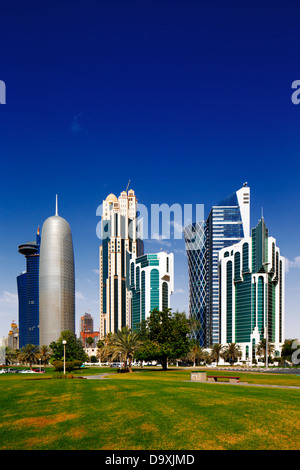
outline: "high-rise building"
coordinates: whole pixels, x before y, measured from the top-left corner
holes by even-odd
[[[40,238],[39,227],[36,236],[36,240],[19,245],[18,252],[25,256],[26,262],[26,271],[21,274],[17,277],[18,298],[19,310],[19,347],[21,348],[29,344],[39,345],[39,266]]]
[[[100,275],[100,337],[103,338],[109,332],[115,333],[123,327],[131,324],[130,309],[130,291],[128,281],[128,277],[129,261],[131,257],[141,256],[143,253],[143,241],[137,237],[137,199],[133,190],[122,192],[118,198],[113,194],[108,195],[103,202],[102,223],[102,243],[100,247],[99,265]]]
[[[170,307],[170,296],[174,289],[174,256],[172,253],[161,252],[154,254],[146,254],[139,257],[133,257],[130,261],[130,278],[131,300],[131,328],[136,329],[138,325],[149,317],[150,313],[153,309],[158,309],[161,311]]]
[[[243,187],[212,207],[206,221],[198,221],[190,226],[186,227],[184,231],[188,260],[190,287],[189,313],[199,324],[199,329],[193,333],[199,339],[201,346],[208,347],[220,342],[219,299],[218,253],[223,248],[236,243],[245,237],[249,236],[250,224],[250,189],[245,182]],[[196,235],[195,243],[191,243],[191,239]]]
[[[68,330],[75,333],[75,282],[74,261],[73,244],[71,230],[68,222],[63,218],[58,215],[57,198],[56,199],[56,210],[55,215],[48,218],[43,225],[41,238],[40,257],[39,286],[40,331],[40,345],[48,345],[53,341],[57,341],[60,336],[62,331]]]
[[[221,298],[220,307],[221,329],[221,343],[239,343],[243,355],[242,359],[251,362],[255,359],[255,347],[262,339],[267,337],[268,341],[275,345],[275,355],[279,355],[284,339],[284,260],[274,238],[270,237],[263,217],[251,233],[251,237],[247,237],[235,245],[220,250],[219,255],[220,282]]]
[[[13,351],[20,349],[19,340],[19,330],[17,324],[13,321],[11,324],[11,328],[8,334],[7,341],[7,347],[10,349],[15,350]],[[30,343],[26,343],[26,344],[30,344]],[[31,344],[35,344],[33,343],[31,343]]]
[[[201,222],[197,222],[189,225],[184,228],[184,234],[186,246],[188,264],[189,280],[189,316],[196,321],[192,325],[194,339],[198,340],[201,347],[205,347],[206,343],[206,249],[205,226],[205,221]]]
[[[83,345],[86,349],[89,346],[87,342],[87,338],[92,338],[93,340],[93,346],[95,346],[99,338],[99,331],[94,331],[94,322],[93,318],[90,313],[85,313],[80,319],[80,334]]]

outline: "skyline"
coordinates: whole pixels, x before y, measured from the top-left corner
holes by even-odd
[[[300,36],[297,17],[300,7],[296,1],[291,1],[288,8],[283,1],[265,2],[212,1],[199,5],[192,2],[116,2],[112,5],[92,0],[87,4],[79,0],[75,4],[65,1],[57,5],[34,2],[29,6],[19,1],[3,4],[0,38],[2,43],[0,77],[6,84],[6,105],[0,105],[0,150],[1,162],[0,183],[1,249],[0,258],[0,337],[7,335],[12,321],[17,321],[17,277],[25,268],[24,257],[18,253],[18,245],[34,239],[38,226],[55,213],[55,194],[59,199],[59,212],[70,224],[74,245],[76,288],[76,330],[78,334],[80,316],[87,312],[94,316],[95,328],[99,328],[99,295],[98,290],[99,244],[95,229],[100,219],[95,210],[111,192],[118,197],[130,181],[140,204],[204,204],[205,219],[211,207],[241,187],[246,180],[251,190],[250,229],[256,226],[262,211],[271,235],[275,238],[281,253],[287,260],[286,287],[286,338],[300,337],[299,305],[300,295],[300,234],[299,139],[300,107],[292,102],[292,83],[300,77],[295,48]],[[188,311],[188,268],[183,238],[174,242],[145,240],[145,252],[152,253],[166,248],[174,254],[174,293],[171,297],[171,308]]]

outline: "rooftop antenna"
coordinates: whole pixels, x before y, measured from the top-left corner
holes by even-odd
[[[263,206],[261,209],[261,218],[263,218]]]
[[[55,215],[58,216],[58,197],[56,193],[56,211]]]
[[[128,184],[126,189],[126,193],[128,191],[129,185],[131,181],[130,179],[128,182]]]

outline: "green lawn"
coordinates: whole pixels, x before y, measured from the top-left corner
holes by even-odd
[[[106,372],[112,374],[103,379],[96,380],[64,379],[53,379],[50,371],[43,375],[25,374],[0,375],[0,449],[40,449],[73,450],[110,449],[117,450],[134,449],[157,450],[238,449],[300,449],[300,389],[269,388],[189,382],[191,370],[170,370],[166,371],[149,369],[136,370],[131,374],[117,374],[115,370],[107,368],[82,369],[79,374]],[[241,380],[250,383],[300,386],[300,377],[280,374],[242,373]],[[210,370],[208,373],[226,375],[232,373]]]

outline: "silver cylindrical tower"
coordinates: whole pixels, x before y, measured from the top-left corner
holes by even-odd
[[[53,341],[57,341],[60,336],[62,331],[68,330],[75,333],[75,283],[74,260],[73,246],[71,230],[67,221],[58,215],[56,207],[56,215],[48,218],[43,224],[41,240],[40,254],[39,285],[40,345],[48,345]]]

